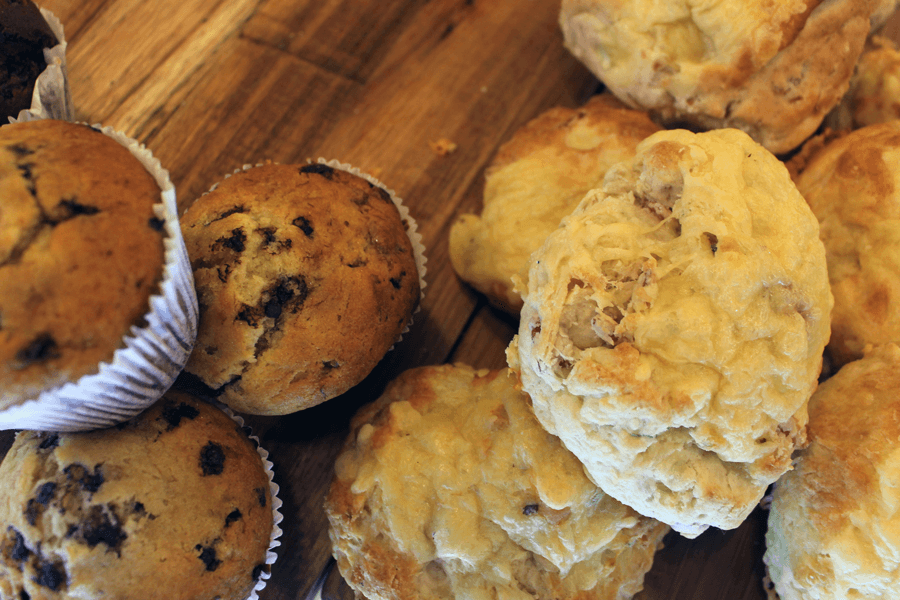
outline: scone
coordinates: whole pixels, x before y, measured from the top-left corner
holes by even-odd
[[[167,252],[165,244],[181,243],[174,213],[170,224],[163,217],[160,185],[143,163],[115,138],[89,126],[50,120],[5,125],[0,130],[0,368],[1,410],[17,406],[61,389],[65,385],[99,373],[101,363],[110,364],[136,328],[155,328],[148,321],[152,296],[161,294],[167,267],[180,265],[176,251]],[[188,354],[170,351],[154,330],[154,343],[161,349],[150,366],[132,364],[135,380],[143,384],[142,372],[160,373],[159,381],[179,370]],[[150,400],[121,410],[134,414],[154,401],[166,390],[162,382],[157,388],[140,390]],[[179,347],[192,344],[193,336],[186,334]],[[76,412],[76,402],[56,412]]]
[[[97,599],[242,600],[250,594],[265,570],[273,531],[273,511],[269,475],[255,446],[236,422],[216,407],[183,394],[171,392],[133,420],[104,430],[66,434],[20,432],[0,467],[0,523],[0,598],[6,600]]]
[[[340,572],[358,595],[369,600],[404,599],[430,600],[507,598],[537,600],[625,600],[638,592],[668,526],[640,515],[609,497],[590,482],[577,460],[536,422],[529,401],[507,369],[497,371],[475,370],[462,364],[409,369],[392,382],[377,401],[362,408],[352,420],[350,435],[336,463],[335,474],[326,502],[333,550]]]
[[[764,559],[775,590],[782,600],[842,600],[852,598],[900,598],[900,573],[896,558],[900,542],[900,469],[900,349],[893,343],[869,350],[862,359],[848,364],[822,384],[809,403],[809,445],[797,458],[795,468],[776,483],[769,515]]]
[[[883,22],[896,4],[896,0],[793,0],[766,4],[752,0],[721,0],[700,5],[688,2],[651,2],[647,0],[562,0],[560,20],[566,46],[619,98],[633,107],[647,110],[667,126],[686,125],[699,129],[734,128],[742,129],[773,153],[780,154],[793,149],[816,130],[826,113],[842,99],[869,32]]]
[[[575,208],[586,192],[598,186],[607,171],[613,164],[633,157],[636,144],[659,129],[644,113],[627,108],[608,93],[593,97],[581,108],[574,109],[555,107],[542,114],[517,131],[499,150],[486,171],[482,214],[462,214],[450,230],[449,244],[450,258],[454,269],[461,278],[486,295],[494,305],[517,316],[522,304],[521,295],[513,289],[512,276],[527,279],[528,257],[558,225],[561,219]]]
[[[591,192],[533,256],[518,333],[507,352],[510,366],[519,371],[525,391],[531,394],[538,419],[581,460],[592,479],[611,496],[693,538],[708,527],[736,528],[756,505],[768,485],[790,468],[791,453],[805,440],[806,403],[815,388],[828,335],[832,301],[817,221],[793,184],[783,164],[741,131],[730,129],[697,134],[678,129],[654,134],[639,145],[635,160],[611,168],[601,188]]]
[[[339,395],[363,379],[401,336],[420,300],[420,283],[413,248],[400,214],[389,193],[358,176],[323,164],[295,165],[267,164],[236,173],[199,199],[182,215],[181,222],[194,275],[200,309],[198,338],[185,370],[214,390],[220,400],[237,410],[255,414],[285,414],[312,406]]]
[[[17,117],[20,111],[31,108],[36,79],[48,67],[43,51],[57,45],[58,41],[54,33],[42,15],[39,8],[30,0],[0,0],[0,125],[8,123],[8,117]]]
[[[862,128],[830,141],[810,158],[797,178],[797,186],[820,222],[820,234],[825,246],[829,276],[834,299],[832,315],[832,333],[828,349],[836,367],[861,357],[865,345],[900,341],[900,180],[900,121],[894,120]]]

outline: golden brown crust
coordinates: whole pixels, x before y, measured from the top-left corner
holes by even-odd
[[[538,425],[527,399],[507,370],[477,371],[460,364],[416,368],[400,375],[377,401],[362,408],[352,419],[350,436],[337,460],[334,479],[326,500],[333,550],[340,571],[359,597],[375,600],[445,600],[449,598],[504,597],[524,591],[537,600],[621,600],[637,593],[668,528],[612,500],[588,480],[576,459]]]
[[[669,126],[684,125],[704,129],[735,127],[744,130],[773,153],[787,153],[815,131],[827,112],[841,100],[872,25],[884,18],[886,1],[866,0],[761,2],[745,0],[721,0],[698,7],[688,3],[654,3],[637,0],[564,0],[560,20],[567,46],[620,98],[632,107],[648,110]]]
[[[84,433],[60,434],[21,432],[0,466],[4,502],[0,503],[4,528],[0,535],[0,597],[57,600],[73,598],[131,598],[181,600],[218,597],[224,600],[245,600],[264,568],[273,526],[272,501],[267,474],[254,444],[233,420],[216,407],[181,393],[170,392],[138,417],[118,427]]]
[[[783,600],[798,600],[811,597],[833,599],[852,597],[851,590],[863,597],[896,597],[900,590],[893,561],[885,550],[895,546],[898,498],[896,485],[900,411],[897,393],[900,388],[900,349],[894,343],[869,349],[863,358],[848,364],[822,384],[809,403],[809,445],[798,457],[795,469],[777,482],[771,507],[765,559],[776,590]]]
[[[607,170],[614,164],[632,158],[636,144],[659,129],[645,113],[628,108],[610,94],[593,96],[584,106],[576,108],[552,107],[516,131],[510,140],[502,145],[486,170],[482,215],[462,214],[450,231],[450,259],[458,275],[487,296],[493,304],[512,314],[517,314],[522,304],[520,294],[514,289],[513,278],[527,279],[527,258],[558,225],[560,220],[574,208],[587,191],[600,185]]]
[[[795,182],[820,222],[820,235],[825,246],[830,282],[835,301],[832,317],[832,332],[828,351],[837,366],[861,357],[865,345],[900,341],[900,313],[895,309],[900,296],[900,199],[897,192],[900,187],[900,122],[892,121],[859,129],[829,142],[811,158]]]
[[[152,208],[161,202],[159,186],[142,164],[121,144],[91,127],[58,121],[45,120],[0,127],[0,187],[3,199],[0,215],[0,385],[4,389],[2,407],[36,396],[42,391],[96,372],[100,362],[109,362],[131,328],[150,310],[149,297],[158,291],[164,263],[164,227]]]
[[[343,393],[364,378],[399,338],[420,300],[419,278],[412,247],[397,209],[387,192],[354,175],[323,165],[264,165],[233,175],[191,206],[181,220],[188,252],[194,272],[200,308],[199,336],[186,370],[221,392],[220,399],[237,410],[258,414],[283,414],[309,407]]]

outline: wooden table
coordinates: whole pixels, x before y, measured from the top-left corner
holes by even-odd
[[[348,394],[312,409],[280,418],[247,418],[272,458],[285,516],[278,558],[262,600],[304,599],[329,560],[330,551],[322,505],[337,449],[347,433],[348,420],[358,406],[375,398],[394,375],[412,366],[460,361],[479,367],[504,367],[504,351],[516,328],[515,320],[488,307],[483,298],[458,280],[448,260],[447,233],[457,214],[480,211],[484,168],[500,145],[516,128],[552,105],[578,106],[598,89],[598,82],[563,47],[557,22],[558,0],[146,0],[47,0],[38,3],[58,15],[66,28],[71,89],[78,120],[112,126],[144,142],[170,171],[182,208],[228,173],[244,164],[267,160],[291,164],[321,157],[337,158],[374,174],[406,201],[427,246],[427,287],[423,304],[409,333],[364,382]],[[764,512],[757,510],[738,530],[712,530],[691,541],[670,533],[638,599],[762,600]],[[325,598],[353,598],[334,570],[325,587]],[[443,138],[458,144],[454,152],[440,156],[429,144]]]

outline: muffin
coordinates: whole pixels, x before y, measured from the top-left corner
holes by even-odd
[[[796,180],[797,186],[819,221],[821,238],[825,245],[829,279],[834,297],[829,354],[836,366],[861,358],[866,345],[900,341],[900,313],[897,309],[900,298],[900,165],[900,121],[895,120],[862,128],[830,141],[811,156]]]
[[[40,600],[86,598],[200,599],[242,600],[250,595],[270,563],[269,552],[274,526],[273,500],[268,471],[255,445],[235,421],[216,407],[185,394],[170,392],[133,420],[108,429],[66,434],[21,431],[0,466],[1,495],[0,510],[0,598]]]
[[[775,590],[782,600],[836,600],[848,598],[900,598],[900,576],[897,569],[896,553],[900,543],[900,526],[897,458],[900,451],[900,348],[894,343],[867,350],[863,358],[848,364],[821,385],[809,403],[809,446],[799,454],[795,467],[775,485],[769,516],[764,559]]]
[[[517,316],[522,304],[520,293],[514,290],[512,278],[527,279],[528,257],[558,225],[561,219],[575,208],[585,193],[599,185],[608,169],[615,163],[632,158],[636,144],[659,129],[644,113],[627,108],[609,93],[592,97],[583,107],[575,109],[555,107],[542,114],[517,131],[498,151],[486,171],[482,214],[462,214],[450,229],[449,248],[452,267],[461,278],[486,295],[495,306]]]
[[[193,340],[196,311],[192,285],[175,214],[174,189],[156,160],[134,142],[112,131],[62,121],[41,120],[7,125],[0,129],[0,186],[4,204],[0,210],[0,316],[0,424],[5,427],[49,430],[100,427],[129,418],[159,398],[172,382],[186,360]]]
[[[388,192],[361,176],[324,164],[291,165],[266,164],[233,174],[199,199],[182,215],[181,222],[195,279],[200,311],[197,343],[185,369],[211,389],[211,393],[236,410],[254,414],[279,415],[310,407],[343,393],[363,379],[399,339],[417,307],[421,292],[417,260],[405,221]]]
[[[39,8],[30,0],[0,0],[0,125],[21,117],[29,118],[33,116],[48,118],[71,119],[71,102],[69,95],[65,61],[66,44],[61,23],[51,12]]]
[[[792,452],[805,442],[806,403],[815,389],[828,336],[832,300],[818,224],[780,161],[741,131],[728,129],[696,134],[680,129],[656,133],[639,144],[635,160],[611,168],[601,188],[591,192],[533,256],[518,332],[508,350],[509,365],[518,371],[541,423],[581,460],[592,479],[607,493],[641,513],[662,520],[689,538],[709,527],[735,529],[758,503],[768,485],[790,468]]]
[[[774,154],[791,151],[815,131],[825,116],[843,97],[869,32],[881,25],[896,5],[896,0],[794,0],[777,3],[762,3],[751,0],[726,0],[695,7],[686,2],[662,3],[645,0],[562,0],[560,20],[566,46],[622,101],[633,107],[647,110],[668,127],[685,126],[698,129],[741,128]]]
[[[335,475],[325,503],[333,549],[341,574],[360,597],[376,600],[415,598],[419,600],[526,597],[541,600],[628,599],[639,591],[668,527],[613,500],[589,481],[577,460],[536,422],[527,397],[507,370],[476,370],[460,364],[409,369],[392,382],[377,401],[362,408],[352,420],[351,432],[336,463]]]

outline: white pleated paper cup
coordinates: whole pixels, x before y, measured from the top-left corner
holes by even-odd
[[[270,537],[270,541],[265,561],[267,568],[261,572],[254,588],[244,600],[258,600],[258,593],[267,586],[267,582],[271,575],[271,567],[277,560],[275,549],[282,544],[278,539],[282,534],[280,524],[284,518],[280,510],[283,504],[278,495],[280,489],[274,480],[273,464],[268,458],[269,454],[262,446],[258,437],[254,436],[250,427],[246,425],[242,417],[233,412],[228,406],[213,400],[213,404],[217,406],[238,424],[247,434],[256,447],[269,480],[269,486],[272,505],[273,525]]]
[[[197,333],[198,308],[192,273],[178,219],[175,189],[166,170],[144,145],[110,127],[92,127],[119,142],[135,156],[155,179],[160,189],[160,202],[153,207],[156,218],[162,222],[166,233],[164,241],[164,267],[158,291],[150,296],[148,309],[139,326],[133,325],[110,361],[100,363],[95,372],[53,388],[43,390],[35,397],[19,401],[0,412],[0,429],[27,429],[41,431],[82,431],[112,426],[130,419],[160,398],[171,386],[190,356]]]
[[[66,52],[67,44],[62,23],[53,13],[41,7],[40,12],[58,40],[57,46],[44,49],[44,55],[47,65],[45,69],[38,77],[35,83],[31,106],[23,110],[15,117],[10,116],[8,120],[13,123],[43,119],[74,120],[74,109],[71,98],[66,61]]]

